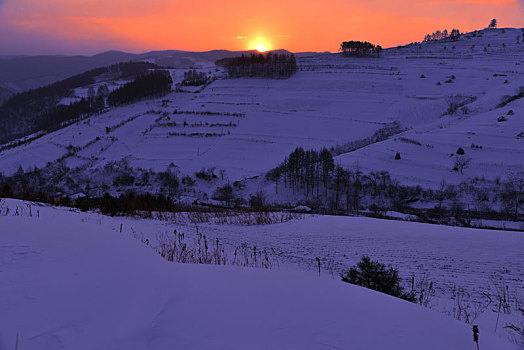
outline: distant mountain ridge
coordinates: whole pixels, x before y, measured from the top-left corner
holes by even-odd
[[[222,58],[238,56],[244,53],[250,53],[256,51],[240,51],[214,50],[202,52],[196,52],[176,50],[167,50],[163,51],[152,51],[140,54],[136,54],[119,51],[107,51],[91,56],[64,56],[60,55],[52,56],[0,56],[2,63],[0,67],[0,88],[6,89],[13,93],[19,92],[53,83],[67,77],[87,71],[95,68],[107,66],[122,62],[140,60],[147,60],[163,66],[176,66],[180,68],[189,68],[197,62],[202,60],[212,62]],[[274,50],[278,52],[289,52],[284,50]]]
[[[15,58],[8,58],[3,60],[0,66],[0,87],[6,88],[15,93],[49,84],[54,82],[79,73],[99,67],[111,65],[116,63],[135,59],[137,55],[116,51],[112,51],[92,56],[27,56]]]

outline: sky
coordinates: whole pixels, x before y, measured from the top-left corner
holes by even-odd
[[[180,50],[203,51],[218,49],[238,50],[255,49],[285,49],[296,52],[311,51],[336,51],[343,40],[362,40],[388,47],[422,40],[425,34],[438,30],[457,28],[464,32],[485,28],[492,18],[497,18],[500,27],[524,27],[524,0],[278,0],[26,0],[0,0],[0,55],[35,54],[93,54],[109,50],[119,50],[138,53],[153,50],[176,49]]]

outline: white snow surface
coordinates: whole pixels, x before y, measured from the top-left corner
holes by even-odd
[[[477,36],[465,35],[457,42],[437,42],[386,50],[382,58],[349,58],[331,54],[320,54],[299,58],[299,72],[288,80],[250,79],[217,80],[199,93],[174,92],[159,100],[145,101],[111,110],[45,136],[26,145],[0,152],[0,168],[3,174],[12,174],[21,165],[24,169],[43,166],[63,156],[68,166],[97,167],[114,160],[127,159],[131,166],[164,170],[173,162],[183,173],[192,174],[204,167],[215,167],[219,170],[225,169],[231,181],[262,174],[277,165],[296,147],[319,149],[366,138],[395,120],[410,130],[389,139],[337,157],[336,162],[347,168],[359,167],[363,171],[386,170],[402,182],[436,186],[443,178],[450,184],[476,177],[490,179],[503,178],[510,172],[523,171],[524,165],[524,99],[517,100],[502,108],[496,108],[503,96],[512,95],[524,84],[524,44],[515,40],[517,34],[522,36],[521,29],[483,30]],[[452,95],[462,95],[476,98],[465,114],[460,108],[455,115],[443,115],[447,109],[447,98]],[[460,146],[472,161],[463,174],[453,171],[453,155]],[[67,155],[69,144],[81,148],[75,155]],[[173,113],[175,109],[181,112],[203,112],[209,114]],[[106,133],[106,128],[121,124],[119,128]],[[182,76],[183,68],[175,73],[177,80]],[[496,121],[504,114],[508,121]],[[396,153],[401,153],[401,160],[394,160]],[[232,113],[245,113],[239,118]],[[514,115],[508,116],[509,109]]]
[[[14,349],[18,333],[18,349],[264,349],[474,349],[471,327],[441,314],[395,298],[312,273],[289,270],[266,270],[208,265],[187,265],[167,262],[151,249],[125,232],[119,233],[119,220],[126,226],[133,224],[133,220],[110,218],[91,213],[78,213],[64,209],[32,205],[30,218],[28,206],[18,201],[8,200],[9,207],[19,206],[21,216],[0,216],[0,349]],[[481,349],[519,349],[516,345],[503,341],[481,326],[480,341]]]

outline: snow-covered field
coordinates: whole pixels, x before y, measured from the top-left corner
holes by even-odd
[[[267,270],[207,265],[190,265],[169,263],[126,231],[119,233],[119,225],[156,229],[152,221],[104,217],[90,213],[79,213],[32,204],[31,209],[25,204],[11,200],[6,203],[21,215],[0,216],[0,349],[285,349],[474,349],[471,327],[441,314],[395,298],[333,280],[330,276],[292,270]],[[503,350],[520,348],[493,335],[488,327],[480,327],[480,345],[482,349]],[[284,236],[291,228],[287,226],[277,225],[272,229]],[[427,228],[423,231],[425,241],[439,234]],[[520,238],[510,236],[506,241],[522,247]],[[488,250],[498,257],[500,247],[494,245]],[[297,223],[297,232],[307,227],[305,222]],[[479,233],[482,240],[488,240],[489,232]],[[487,260],[484,255],[477,257],[479,265]],[[408,247],[414,243],[412,238],[406,240]],[[339,229],[341,224],[334,222],[333,229]],[[442,250],[443,246],[437,245],[434,250]]]
[[[482,292],[488,292],[493,278],[506,280],[515,296],[524,296],[524,284],[522,279],[524,270],[524,258],[521,253],[524,248],[524,235],[519,232],[481,230],[359,217],[306,216],[304,219],[280,224],[259,226],[220,225],[212,224],[199,225],[199,230],[213,237],[218,237],[235,246],[243,242],[247,242],[260,248],[275,248],[283,259],[295,262],[313,270],[316,266],[315,257],[320,257],[325,269],[332,268],[337,273],[357,263],[363,254],[398,268],[407,282],[412,272],[419,278],[425,272],[435,283],[438,295],[449,298],[457,291],[461,289],[472,295],[466,298],[482,300]],[[191,234],[195,229],[195,225],[171,225]]]
[[[205,166],[224,170],[231,181],[261,174],[275,166],[296,147],[315,148],[328,147],[369,137],[378,130],[396,122],[410,130],[389,139],[337,157],[336,162],[348,168],[358,167],[362,170],[388,170],[396,178],[404,182],[435,186],[443,179],[455,183],[474,177],[492,179],[505,177],[509,171],[523,171],[524,134],[523,99],[517,100],[502,108],[496,108],[504,95],[513,95],[524,83],[524,44],[514,42],[519,29],[482,31],[482,36],[465,35],[457,42],[433,43],[386,50],[383,58],[348,58],[330,54],[321,54],[299,58],[299,72],[288,80],[246,79],[218,80],[199,93],[173,93],[158,101],[147,101],[115,109],[53,133],[28,144],[0,153],[0,166],[3,173],[13,173],[20,165],[25,168],[40,167],[67,154],[69,145],[81,147],[81,151],[64,159],[68,165],[100,166],[112,160],[126,159],[133,166],[163,170],[172,162],[184,173],[191,174]],[[453,95],[477,99],[452,115],[444,115],[448,107],[448,98]],[[471,161],[464,174],[453,172],[453,155],[460,146]],[[106,127],[111,127],[122,125],[106,133]],[[394,160],[396,152],[401,154],[401,160]],[[496,121],[503,115],[508,121]],[[515,115],[507,115],[511,109]]]

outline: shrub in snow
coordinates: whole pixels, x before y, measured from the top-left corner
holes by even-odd
[[[299,212],[306,213],[311,212],[311,208],[307,206],[300,205],[298,206],[293,209],[295,212]]]
[[[182,184],[183,184],[187,186],[193,186],[195,184],[195,180],[189,176],[184,176],[182,179]]]
[[[395,158],[395,160],[400,160],[401,158],[401,157],[400,153],[396,153]]]
[[[454,159],[454,165],[453,170],[461,173],[462,175],[463,173],[463,172],[468,166],[469,168],[469,163],[471,162],[471,158],[467,158],[461,155],[457,155]]]
[[[463,155],[465,154],[464,150],[460,147],[459,147],[456,152],[456,154]]]
[[[515,95],[506,95],[502,97],[501,102],[497,107],[498,108],[502,107],[516,100],[524,97],[524,86],[522,86],[515,90]]]
[[[507,118],[503,116],[501,116],[498,118],[497,119],[498,122],[502,122],[507,121]]]
[[[234,193],[233,187],[229,184],[226,185],[218,188],[217,189],[212,198],[216,200],[224,201],[225,202],[229,204],[232,203],[235,198]]]
[[[398,274],[398,270],[391,267],[388,268],[383,264],[377,261],[373,261],[367,256],[363,256],[358,264],[342,275],[342,281],[361,286],[413,302],[415,299],[414,294],[406,292],[400,284],[401,280]]]
[[[214,173],[214,168],[209,168],[207,169],[203,169],[200,171],[195,173],[195,176],[200,179],[207,181],[211,181],[218,178]]]
[[[266,205],[266,200],[263,192],[259,191],[253,195],[250,196],[249,203],[250,208],[257,210],[263,210]]]
[[[453,114],[460,108],[477,100],[475,99],[478,99],[474,96],[469,96],[457,94],[458,95],[451,95],[446,98],[446,102],[448,106],[448,107],[445,114],[451,115]],[[446,81],[446,83],[452,83],[453,81],[451,79]],[[440,82],[436,84],[440,86]]]
[[[423,78],[421,79],[426,78],[424,74],[421,74],[420,78]]]
[[[524,322],[520,324],[521,325],[511,323],[507,324],[504,328],[508,329],[516,333],[516,338],[514,339],[516,343],[520,345],[524,345]],[[524,317],[524,309],[520,308],[519,308],[518,312],[519,310],[522,314],[522,317]]]

